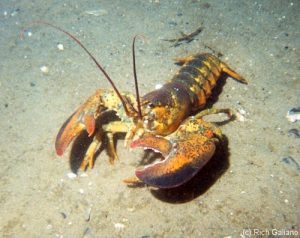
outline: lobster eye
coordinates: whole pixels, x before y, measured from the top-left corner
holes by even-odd
[[[151,109],[155,107],[156,106],[152,103],[150,103],[147,105],[149,109],[150,107]]]

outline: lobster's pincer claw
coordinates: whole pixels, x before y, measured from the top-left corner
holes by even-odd
[[[157,152],[161,153],[164,157],[168,155],[170,152],[172,148],[172,144],[166,139],[163,137],[155,136],[151,135],[147,135],[130,143],[130,147],[133,148],[138,147],[142,147],[146,149],[150,149],[156,152]]]
[[[138,178],[145,183],[160,188],[171,188],[179,186],[192,178],[209,160],[213,156],[216,147],[214,141],[210,138],[198,133],[186,133],[183,138],[177,137],[168,139],[163,137],[153,136],[147,136],[136,140],[131,143],[131,147],[144,147],[158,151],[166,158],[162,161],[156,162],[147,166],[137,169],[135,173]]]
[[[63,125],[59,131],[59,132],[56,138],[55,146],[57,155],[61,156],[64,152],[72,140],[77,136],[85,129],[87,130],[89,136],[90,136],[94,133],[95,129],[95,120],[93,116],[93,115],[86,114],[78,109],[75,113],[71,115]]]
[[[71,115],[61,127],[58,134],[56,138],[55,146],[57,155],[62,155],[68,146],[72,141],[76,137],[85,129],[90,137],[95,131],[96,127],[96,119],[99,114],[105,109],[102,102],[101,97],[104,92],[97,90],[94,94]]]

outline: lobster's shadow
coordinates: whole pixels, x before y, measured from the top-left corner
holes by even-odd
[[[150,190],[154,197],[162,201],[170,203],[183,203],[188,202],[202,195],[228,170],[229,166],[229,162],[228,158],[230,153],[228,149],[228,141],[225,135],[223,142],[218,145],[215,153],[211,159],[191,180],[184,184],[178,187],[169,189],[152,189]]]
[[[92,142],[93,138],[92,137],[88,137],[88,135],[86,131],[83,131],[74,141],[69,158],[70,167],[72,172],[77,174],[81,164],[82,163],[85,156],[87,150],[89,146]],[[103,150],[102,146],[100,147],[101,151]]]

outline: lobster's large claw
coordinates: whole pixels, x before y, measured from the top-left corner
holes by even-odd
[[[73,139],[80,134],[83,130],[87,130],[89,137],[94,133],[96,125],[96,118],[99,113],[101,106],[101,102],[100,97],[101,93],[99,90],[93,95],[73,113],[66,121],[60,129],[58,134],[56,138],[55,146],[57,155],[61,156],[64,152]]]
[[[69,117],[60,129],[58,134],[56,138],[55,146],[57,155],[61,156],[72,140],[78,135],[85,129],[87,130],[89,136],[90,136],[94,133],[95,127],[95,120],[93,116],[87,113],[79,109]]]
[[[166,158],[163,160],[136,170],[136,176],[145,183],[160,188],[169,188],[176,187],[188,181],[206,164],[213,155],[215,151],[215,145],[214,140],[198,132],[196,133],[188,133],[183,136],[176,139],[172,137],[168,139],[162,137],[152,136],[146,136],[136,140],[131,143],[131,148],[140,147],[149,148],[160,152]]]

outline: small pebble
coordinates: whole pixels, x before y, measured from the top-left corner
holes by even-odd
[[[50,224],[48,224],[47,227],[48,230],[52,229],[53,226]]]
[[[64,220],[65,218],[66,220],[67,216],[64,212],[60,212],[61,215]]]
[[[293,128],[289,130],[288,133],[289,136],[293,136],[295,138],[300,138],[300,133],[298,129],[294,128]]]
[[[286,118],[289,120],[287,121],[293,122],[297,122],[295,121],[300,120],[300,107],[296,107],[298,108],[293,108],[289,109],[286,115]]]
[[[83,238],[90,237],[90,235],[89,235],[91,232],[90,228],[88,227],[84,230],[83,234]]]
[[[88,177],[88,174],[86,173],[82,173],[81,172],[80,177]]]
[[[236,114],[235,114],[238,121],[243,122],[247,121],[246,120],[245,116],[241,113],[240,112],[236,112]]]
[[[238,111],[243,115],[247,114],[245,113],[247,112],[243,109],[239,109]]]
[[[84,194],[84,189],[79,189],[79,193]]]
[[[104,9],[96,9],[98,10],[93,10],[85,11],[86,14],[91,15],[98,17],[99,16],[103,16],[108,14],[108,11]]]
[[[58,50],[63,51],[64,49],[64,48],[63,44],[60,43],[58,44],[57,45]]]
[[[12,17],[17,15],[20,10],[21,9],[17,9],[15,10],[10,14]]]
[[[73,179],[77,177],[77,174],[70,172],[68,174],[67,172],[67,177],[71,179]]]
[[[125,227],[125,225],[121,223],[115,223],[114,226],[117,231],[120,231],[124,229]]]
[[[135,208],[133,208],[129,207],[128,209],[127,207],[127,211],[131,212],[135,211]]]
[[[91,212],[92,208],[90,208],[92,207],[88,208],[85,214],[85,221],[88,222],[90,221],[91,216]]]
[[[49,73],[49,68],[46,66],[41,66],[40,69],[42,73],[46,75],[47,74]]]
[[[288,156],[283,158],[282,159],[281,161],[285,164],[289,166],[291,168],[295,169],[296,171],[300,171],[300,165],[292,156]]]
[[[160,87],[161,89],[163,85],[161,84],[156,84],[155,87],[156,90],[160,89]]]

